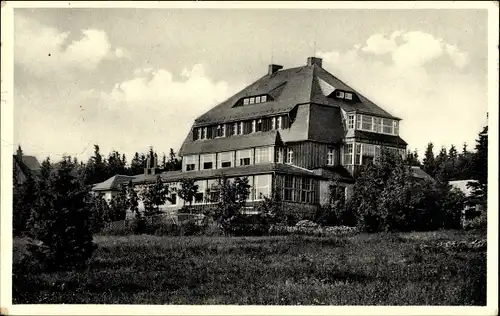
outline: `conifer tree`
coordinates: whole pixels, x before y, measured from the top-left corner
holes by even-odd
[[[34,245],[29,248],[31,252],[51,269],[70,268],[82,265],[89,259],[96,247],[92,240],[92,233],[91,214],[89,204],[89,188],[83,184],[83,180],[75,175],[74,167],[70,157],[64,157],[52,171],[48,163],[42,164],[42,173],[50,172],[47,178],[43,178],[40,182],[43,191],[39,191],[38,202],[32,216],[31,236],[43,244],[40,246]]]
[[[433,177],[436,175],[436,166],[435,157],[433,151],[434,146],[432,142],[430,143],[429,143],[426,149],[425,154],[423,161],[423,171],[424,171]]]

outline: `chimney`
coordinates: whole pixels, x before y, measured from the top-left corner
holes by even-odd
[[[322,58],[312,57],[308,57],[307,60],[307,65],[310,66],[314,65],[314,64],[320,67],[322,67]]]
[[[284,66],[274,64],[270,64],[268,67],[268,74],[271,75],[284,68],[282,67]]]

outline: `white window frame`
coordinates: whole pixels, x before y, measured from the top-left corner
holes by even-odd
[[[244,123],[245,122],[239,122],[238,125],[238,135],[243,135]]]
[[[356,118],[355,114],[348,114],[348,129],[354,129],[355,127],[355,116]]]
[[[287,162],[285,163],[289,164],[293,164],[293,157],[294,159],[293,154],[294,154],[293,150],[289,148],[288,150],[287,148],[287,155],[286,160]]]
[[[335,151],[334,149],[330,149],[327,154],[327,165],[330,166],[334,166],[335,164]]]
[[[336,97],[338,98],[342,98],[343,100],[344,96],[344,92],[342,91],[336,91]]]
[[[256,131],[256,120],[252,120],[252,133],[255,133]]]
[[[352,93],[350,93],[346,92],[345,95],[345,99],[350,100],[352,100],[353,96]]]
[[[202,139],[202,128],[197,128],[198,139]]]
[[[210,153],[208,154],[204,154],[200,155],[200,170],[207,170],[216,169],[217,167],[216,154],[214,153]],[[205,168],[204,165],[205,163],[209,163],[210,161],[212,164],[212,168]]]
[[[249,104],[255,104],[255,97],[250,97],[249,100]]]
[[[272,147],[256,147],[255,150],[255,163],[253,164],[263,164],[270,163],[273,161],[272,156]]]
[[[356,117],[356,128],[357,130],[361,130],[362,125],[361,124],[361,120],[362,116],[361,114],[357,114]]]
[[[257,96],[256,95],[255,100],[256,105],[257,103],[261,103],[261,96]]]
[[[274,130],[276,129],[276,117],[272,117],[271,120],[271,129]]]
[[[235,167],[234,158],[235,155],[233,151],[229,151],[227,152],[221,152],[217,154],[217,169],[221,169]],[[230,166],[228,167],[222,167],[222,163],[224,163],[225,162],[230,162]]]
[[[255,175],[254,178],[254,188],[255,196],[254,200],[257,201],[262,200],[264,199],[260,197],[259,191],[263,189],[264,189],[268,192],[267,193],[262,195],[265,196],[269,196],[270,194],[271,180],[271,175],[269,174],[265,174],[263,175]],[[260,181],[257,179],[261,179]]]
[[[384,118],[382,121],[382,133],[384,134],[393,135],[393,120]],[[385,129],[385,127],[390,128],[390,132],[386,132]],[[388,124],[385,123],[388,122]]]
[[[261,98],[261,103],[263,103],[267,102],[267,95],[262,95]]]
[[[246,105],[250,104],[249,103],[249,98],[244,98],[243,100],[243,104]]]
[[[242,149],[244,150],[240,150],[236,151],[236,160],[235,165],[238,166],[243,166],[241,163],[241,159],[249,158],[250,160],[249,166],[254,164],[254,150],[252,149]]]
[[[195,171],[199,170],[198,161],[198,155],[188,155],[183,157],[183,170],[187,172],[191,171]],[[195,166],[193,170],[187,170],[187,165],[192,165],[193,163]]]
[[[279,116],[277,118],[277,129],[282,129],[282,118],[283,117]]]

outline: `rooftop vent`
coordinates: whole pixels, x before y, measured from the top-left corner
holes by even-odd
[[[322,67],[322,58],[312,57],[308,57],[307,60],[307,65],[310,66],[311,66],[315,64],[320,67]]]
[[[284,68],[282,67],[284,66],[274,64],[270,64],[268,68],[268,74],[271,75]]]

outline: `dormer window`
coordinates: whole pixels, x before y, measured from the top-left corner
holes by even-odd
[[[336,91],[336,97],[339,98],[344,98],[344,92],[342,91]]]
[[[346,91],[345,95],[345,99],[348,100],[352,100],[352,93],[347,93]]]
[[[243,101],[243,105],[264,103],[268,101],[268,96],[266,95],[257,95],[259,96],[255,96],[244,98]]]
[[[198,136],[197,139],[201,139],[202,137],[202,128],[198,128],[197,131]]]
[[[272,117],[271,120],[271,128],[272,130],[276,129],[276,117]]]
[[[260,118],[257,122],[256,127],[256,131],[262,131],[262,121]]]
[[[222,137],[224,136],[223,133],[224,135],[223,131],[223,127],[222,125],[218,125],[217,128],[217,137]]]
[[[282,118],[280,115],[277,119],[277,129],[282,129]]]

